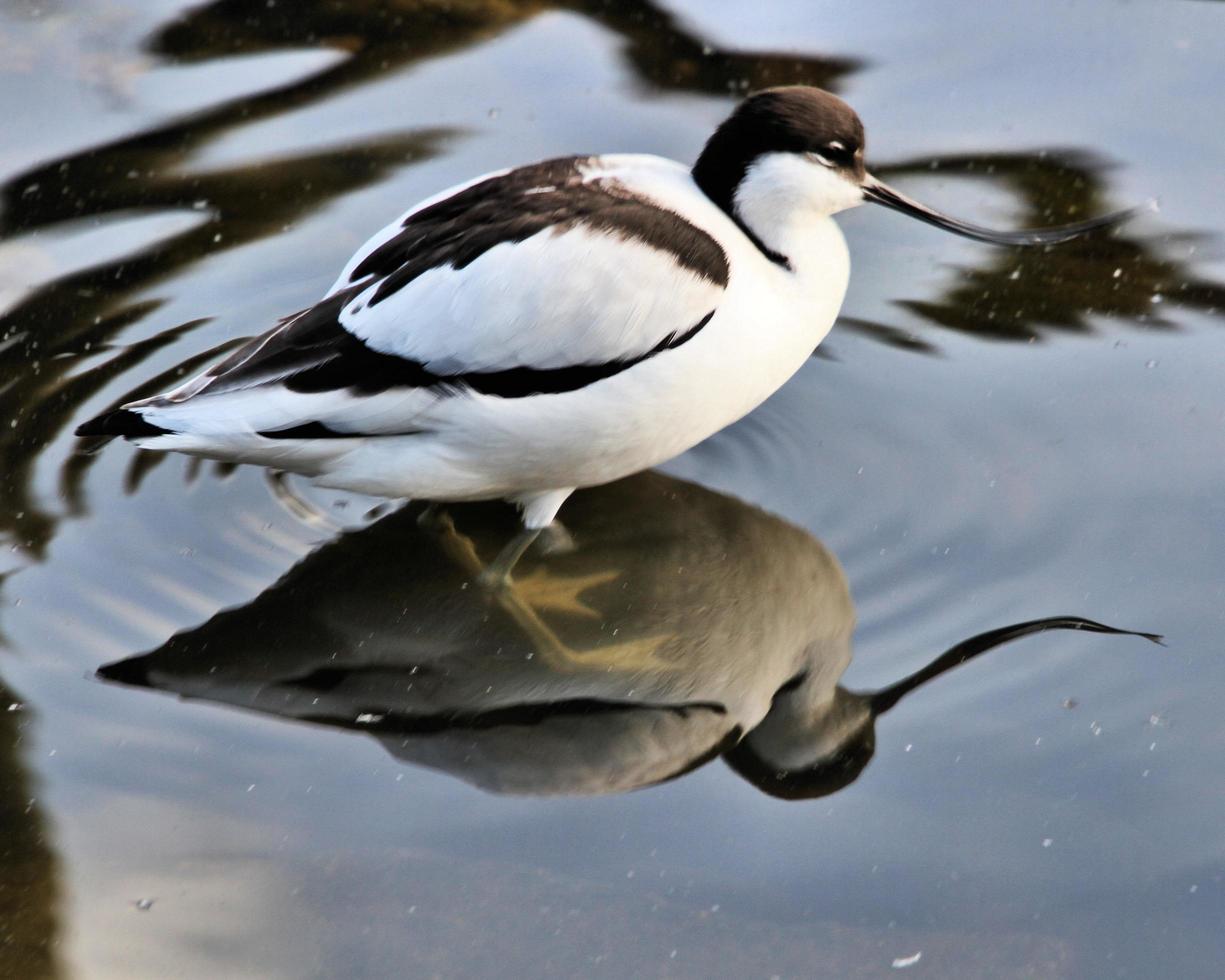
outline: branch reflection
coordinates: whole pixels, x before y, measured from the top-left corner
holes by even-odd
[[[1188,259],[1200,238],[1188,233],[1165,235],[1160,241],[1145,235],[1143,222],[1130,222],[1047,249],[981,249],[981,263],[956,268],[948,286],[934,298],[898,300],[899,306],[936,325],[990,339],[1027,341],[1040,338],[1048,331],[1089,332],[1094,317],[1113,318],[1157,329],[1175,328],[1168,311],[1178,308],[1216,315],[1225,313],[1225,284],[1199,276]],[[937,174],[990,181],[1014,193],[1021,206],[1011,223],[1020,228],[1076,220],[1109,208],[1107,166],[1088,153],[1065,152],[977,154],[908,161],[878,169],[890,179]]]

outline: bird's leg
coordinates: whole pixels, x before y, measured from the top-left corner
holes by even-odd
[[[511,583],[511,572],[523,555],[546,529],[550,528],[560,507],[572,492],[574,488],[561,488],[517,495],[511,498],[522,509],[524,529],[509,542],[479,576],[480,583],[489,590],[505,590]],[[559,532],[549,531],[549,538],[553,543],[553,551],[560,543],[563,551],[567,542],[572,546],[567,532],[562,527]],[[562,535],[559,543],[558,534]]]
[[[521,531],[503,548],[490,564],[482,563],[470,538],[458,531],[450,513],[436,505],[431,504],[416,518],[420,527],[436,534],[444,551],[455,563],[484,587],[495,593],[506,590],[511,585],[510,572],[518,561],[540,534],[542,529],[529,529]]]
[[[444,550],[448,556],[486,588],[492,591],[503,590],[510,585],[510,573],[519,560],[542,532],[544,528],[530,528],[519,531],[502,549],[490,564],[481,561],[471,540],[457,530],[451,515],[439,504],[429,503],[417,517],[417,523],[424,530],[437,535]],[[570,538],[563,528],[564,541]]]
[[[544,528],[525,528],[513,537],[503,548],[491,563],[481,571],[478,580],[482,586],[493,591],[506,590],[511,584],[511,572],[523,555],[543,532]]]
[[[423,530],[438,531],[444,530],[448,527],[453,530],[454,526],[441,504],[434,502],[429,502],[417,516],[416,522]]]
[[[502,551],[492,564],[487,566],[482,563],[470,538],[458,531],[450,515],[431,506],[417,520],[437,532],[443,549],[457,565],[490,590],[493,599],[525,630],[548,663],[562,665],[573,662],[573,653],[516,592],[510,579],[510,570],[535,539],[541,529],[520,532]],[[422,520],[433,511],[428,525]]]
[[[538,567],[518,583],[511,579],[510,572],[538,535],[547,529],[528,529],[515,536],[488,567],[482,562],[471,539],[457,530],[451,517],[446,511],[435,510],[427,526],[437,534],[441,547],[453,562],[487,589],[490,598],[508,614],[532,642],[536,651],[550,668],[563,672],[586,670],[616,670],[626,672],[649,670],[664,671],[671,669],[671,664],[656,657],[657,650],[672,637],[666,634],[600,646],[590,650],[576,650],[569,646],[541,616],[539,610],[552,610],[587,619],[600,619],[600,614],[580,600],[579,595],[589,589],[616,579],[620,572],[609,570],[572,578],[557,577]],[[554,523],[554,534],[560,533],[563,541],[569,542],[569,535],[561,525]]]

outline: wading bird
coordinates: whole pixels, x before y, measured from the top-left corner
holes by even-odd
[[[962,235],[1002,245],[1047,245],[1117,222],[1129,211],[1050,229],[1005,232],[983,229],[933,211],[883,184],[864,168],[864,125],[845,102],[817,88],[783,87],[752,94],[714,132],[693,167],[645,154],[560,158],[490,174],[422,202],[376,235],[350,260],[326,296],[172,391],[125,405],[80,426],[78,436],[124,436],[143,448],[258,464],[308,476],[318,485],[392,497],[445,502],[505,498],[521,506],[524,529],[488,569],[491,581],[504,581],[514,563],[575,488],[602,484],[668,460],[745,415],[786,382],[830,331],[850,276],[847,247],[831,215],[868,200]]]

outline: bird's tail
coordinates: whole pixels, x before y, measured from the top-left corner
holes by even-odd
[[[101,414],[77,427],[74,434],[79,437],[123,437],[128,439],[173,434],[173,430],[154,424],[146,420],[138,409],[121,408]]]

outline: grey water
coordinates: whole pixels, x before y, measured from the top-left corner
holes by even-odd
[[[838,4],[823,2],[239,2],[13,0],[0,5],[0,953],[0,977],[886,977],[1219,977],[1225,970],[1225,493],[1225,198],[1221,186],[1225,4],[1204,2]],[[1157,198],[1161,208],[1111,233],[1036,252],[969,243],[873,207],[840,216],[852,253],[852,282],[839,324],[804,369],[760,410],[654,473],[577,494],[564,510],[576,550],[527,558],[514,596],[495,599],[474,585],[475,572],[514,525],[497,505],[454,508],[442,529],[372,499],[270,483],[261,471],[158,457],[119,443],[83,453],[72,428],[313,302],[358,244],[410,204],[451,184],[509,164],[576,152],[642,151],[689,161],[743,91],[779,83],[821,84],[851,101],[867,123],[869,161],[891,183],[944,210],[998,228],[1058,223]],[[1164,647],[1133,636],[1054,628],[1005,643],[958,644],[1018,623],[1062,615],[1163,635]],[[935,661],[901,699],[882,696]]]

